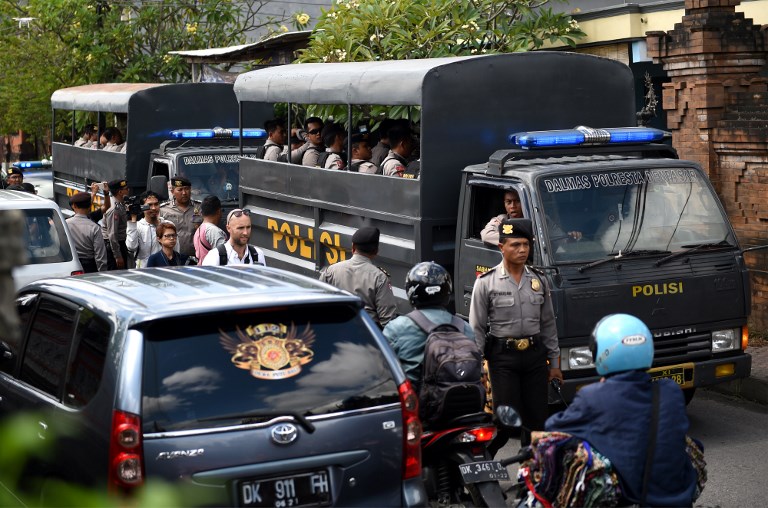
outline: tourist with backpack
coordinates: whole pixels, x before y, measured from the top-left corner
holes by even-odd
[[[446,269],[434,262],[422,262],[411,268],[406,277],[405,288],[409,301],[415,310],[390,322],[383,330],[384,335],[397,355],[408,378],[420,396],[420,415],[424,423],[434,424],[457,416],[483,411],[485,391],[481,382],[482,356],[474,338],[474,332],[466,322],[449,312],[447,308],[452,292],[451,278]]]
[[[234,209],[227,214],[226,227],[230,237],[228,241],[209,251],[202,263],[203,266],[217,266],[251,264],[259,264],[266,267],[266,261],[263,251],[249,243],[252,227],[249,209]]]
[[[559,367],[559,347],[554,314],[549,287],[544,277],[526,264],[533,242],[532,225],[530,219],[503,219],[499,225],[499,247],[502,254],[502,262],[478,277],[473,288],[469,317],[477,342],[488,362],[494,408],[500,405],[512,406],[522,417],[521,441],[524,446],[530,443],[530,430],[541,430],[548,415],[548,382],[555,378],[562,382],[562,373]],[[501,427],[488,448],[493,456],[509,440],[509,429]]]
[[[222,211],[222,207],[220,199],[214,195],[209,195],[204,198],[201,205],[202,222],[193,235],[193,243],[195,250],[195,255],[198,260],[204,260],[210,250],[214,249],[223,244],[228,240],[226,234],[218,225],[221,219]]]

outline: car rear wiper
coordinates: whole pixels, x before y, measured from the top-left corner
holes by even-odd
[[[296,411],[279,410],[273,411],[257,411],[242,413],[237,413],[201,418],[196,421],[201,422],[227,420],[239,420],[242,425],[254,423],[281,416],[291,416],[309,433],[315,432],[315,426],[300,413]]]
[[[614,260],[618,260],[625,257],[630,257],[648,255],[669,254],[670,251],[657,249],[636,249],[638,250],[620,251],[617,253],[608,254],[608,257],[603,259],[597,260],[586,265],[579,267],[578,272],[582,273],[587,270]]]
[[[709,248],[734,247],[733,245],[725,240],[722,240],[717,242],[701,243],[681,246],[684,250],[675,252],[655,262],[654,266],[658,267],[667,262],[695,251]]]

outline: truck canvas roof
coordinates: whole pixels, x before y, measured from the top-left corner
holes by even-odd
[[[108,83],[104,84],[94,84],[60,89],[54,92],[51,98],[52,109],[59,109],[89,111],[98,111],[120,113],[127,113],[130,99],[135,94],[145,90],[167,85],[159,83]]]

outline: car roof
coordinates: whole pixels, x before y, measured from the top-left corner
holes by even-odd
[[[0,192],[0,209],[37,208],[58,208],[58,206],[54,201],[28,192],[2,189]]]
[[[196,266],[123,270],[94,273],[70,277],[39,280],[26,286],[22,292],[42,291],[62,296],[69,300],[107,315],[120,316],[130,321],[129,325],[161,318],[258,307],[269,307],[318,303],[345,303],[362,306],[357,297],[314,279],[273,268],[250,265],[231,266]]]

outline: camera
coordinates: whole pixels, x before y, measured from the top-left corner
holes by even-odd
[[[143,216],[145,211],[149,210],[149,206],[141,204],[140,196],[129,196],[124,199],[124,203],[126,207],[128,215],[133,216]]]

